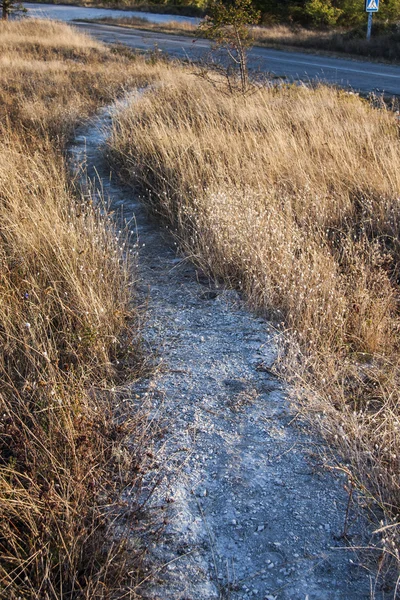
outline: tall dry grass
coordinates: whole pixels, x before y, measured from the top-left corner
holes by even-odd
[[[134,83],[141,85],[154,79],[157,69],[104,47],[64,25],[46,22],[29,21],[0,24],[0,467],[0,597],[5,599],[108,598],[114,593],[136,598],[134,591],[143,548],[133,528],[129,536],[122,535],[123,529],[134,524],[123,516],[128,510],[133,513],[140,499],[141,474],[146,464],[146,428],[143,413],[123,411],[117,394],[109,391],[111,385],[121,384],[121,366],[126,377],[133,376],[140,366],[137,323],[132,298],[133,274],[123,240],[111,221],[102,216],[68,173],[64,154],[65,144],[76,126],[102,103],[110,101]],[[124,490],[135,492],[128,507]]]
[[[143,86],[157,78],[158,67],[149,65],[127,51],[123,52],[117,47],[109,48],[65,25],[47,21],[29,20],[2,24],[0,44],[0,119],[12,123],[13,131],[17,128],[31,131],[36,135],[48,137],[61,148],[65,143],[75,127],[101,104],[109,103],[134,85]]]
[[[285,357],[280,364],[281,372],[295,382],[304,402],[329,439],[335,439],[350,464],[349,472],[356,487],[377,501],[384,511],[386,551],[398,561],[397,538],[400,501],[398,448],[400,444],[398,306],[400,187],[400,153],[399,124],[394,113],[384,107],[374,108],[357,96],[323,86],[312,88],[296,86],[262,88],[248,97],[227,95],[189,72],[179,70],[115,117],[109,150],[111,159],[126,180],[139,183],[151,208],[171,223],[182,245],[203,268],[244,291],[253,306],[263,309],[286,333]]]

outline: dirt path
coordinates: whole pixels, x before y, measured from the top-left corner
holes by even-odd
[[[81,132],[70,152],[80,160],[86,151],[90,176],[95,166],[106,194],[110,194],[114,208],[123,205],[125,218],[135,215],[139,234],[140,294],[148,299],[148,322],[145,335],[152,348],[159,353],[160,367],[151,379],[138,385],[146,386],[155,414],[162,414],[167,426],[163,453],[181,463],[179,471],[172,469],[158,489],[154,502],[167,505],[168,524],[162,538],[152,550],[160,565],[172,561],[160,572],[153,585],[144,592],[146,597],[161,600],[207,600],[212,598],[286,600],[354,600],[371,598],[369,573],[358,565],[358,558],[339,537],[343,529],[347,499],[343,488],[344,480],[317,468],[314,455],[321,442],[296,424],[281,383],[267,372],[275,357],[274,344],[267,341],[268,323],[250,313],[235,292],[215,288],[199,276],[189,261],[177,257],[171,240],[150,220],[131,192],[110,181],[109,171],[102,160],[101,149],[109,116],[105,113]],[[360,522],[351,525],[354,545],[363,544],[360,532]]]

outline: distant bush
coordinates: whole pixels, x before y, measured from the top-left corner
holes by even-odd
[[[329,0],[321,1],[323,0],[308,0],[305,5],[304,9],[306,14],[310,17],[312,24],[318,27],[329,26],[335,26],[343,11],[340,9],[333,6]]]

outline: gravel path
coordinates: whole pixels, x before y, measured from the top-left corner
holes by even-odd
[[[369,573],[358,564],[358,556],[339,538],[344,526],[347,496],[343,488],[344,480],[317,467],[315,455],[322,442],[298,425],[281,384],[268,370],[275,358],[274,342],[267,339],[268,323],[250,313],[235,292],[216,288],[185,259],[177,257],[173,243],[149,218],[131,191],[116,185],[102,159],[102,144],[111,113],[105,112],[80,132],[70,153],[80,160],[86,151],[89,177],[95,167],[105,193],[110,195],[114,209],[123,206],[125,219],[135,215],[139,236],[140,294],[148,303],[145,337],[158,356],[159,367],[151,378],[137,384],[146,389],[154,410],[167,425],[162,452],[169,457],[175,457],[155,495],[154,503],[165,503],[168,524],[161,538],[151,551],[160,565],[167,563],[144,594],[154,600],[207,600],[215,598],[277,600],[354,600],[371,598]],[[354,545],[363,544],[359,520],[351,525]]]

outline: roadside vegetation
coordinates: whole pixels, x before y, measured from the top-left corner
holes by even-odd
[[[368,59],[400,62],[400,27],[398,23],[384,24],[374,22],[372,35],[370,40],[366,39],[366,24],[349,29],[340,28],[326,29],[319,29],[285,25],[275,25],[263,27],[254,27],[252,33],[255,44],[269,47],[299,49],[313,51],[320,51],[367,57]]]
[[[160,33],[165,33],[179,35],[187,35],[191,37],[196,37],[197,27],[191,23],[185,22],[174,21],[172,16],[170,21],[163,23],[155,23],[144,17],[127,17],[129,16],[116,18],[110,17],[104,17],[97,19],[84,19],[84,21],[89,22],[102,23],[106,24],[138,29],[146,31],[152,31]]]
[[[123,490],[132,492],[130,515],[138,504],[142,473],[149,461],[145,419],[139,409],[124,413],[116,389],[141,371],[137,313],[132,300],[133,273],[123,233],[92,204],[89,190],[82,190],[67,169],[64,150],[75,126],[102,104],[111,101],[129,85],[143,85],[154,80],[156,69],[109,49],[63,25],[48,22],[28,21],[0,24],[0,32],[0,430],[0,597],[9,600],[23,599],[108,598],[114,589],[133,599],[143,551],[133,520],[122,515],[128,512]],[[130,538],[123,534],[131,526]]]
[[[377,100],[375,106],[353,94],[322,86],[268,86],[253,90],[252,94],[231,94],[217,74],[212,82],[183,69],[163,73],[163,84],[144,93],[138,100],[115,117],[109,145],[110,159],[125,180],[141,187],[144,198],[153,212],[169,223],[186,253],[211,275],[241,290],[253,306],[274,320],[277,330],[284,332],[278,371],[295,384],[298,396],[312,422],[317,423],[328,440],[341,450],[349,478],[349,489],[361,491],[365,502],[372,499],[382,510],[384,556],[398,562],[400,479],[399,315],[398,311],[400,250],[399,241],[400,152],[399,123],[395,113]],[[381,557],[380,568],[385,569],[389,563]]]

